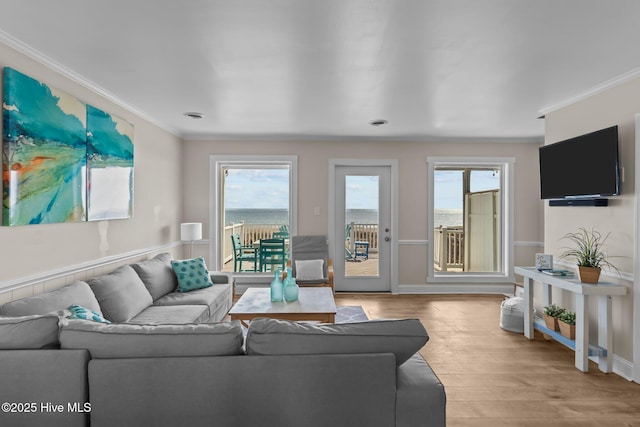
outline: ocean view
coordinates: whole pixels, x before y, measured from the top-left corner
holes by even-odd
[[[226,225],[243,222],[246,224],[284,224],[288,222],[288,210],[284,209],[227,209],[225,213],[226,221]],[[437,227],[441,225],[449,227],[463,225],[462,216],[462,210],[454,209],[435,210],[434,226]],[[377,210],[361,209],[349,209],[346,213],[346,223],[353,222],[357,224],[376,224],[378,220]]]
[[[463,213],[461,209],[436,209],[434,219],[434,227],[444,226],[446,227],[463,226]]]

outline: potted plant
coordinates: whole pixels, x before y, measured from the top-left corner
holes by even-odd
[[[552,304],[544,307],[543,316],[544,321],[547,328],[554,331],[559,331],[559,327],[558,320],[559,316],[564,312],[564,309],[559,307],[554,304]]]
[[[576,312],[569,310],[564,310],[560,315],[558,319],[559,323],[560,331],[563,336],[570,339],[575,339],[575,334]]]
[[[618,270],[613,264],[609,262],[608,257],[603,248],[606,241],[610,233],[608,233],[603,237],[599,232],[592,229],[589,231],[584,228],[580,228],[578,232],[568,233],[562,238],[568,240],[573,243],[573,247],[567,247],[565,251],[561,254],[561,258],[575,258],[579,271],[580,281],[586,283],[597,284],[601,271],[601,267],[606,267]]]

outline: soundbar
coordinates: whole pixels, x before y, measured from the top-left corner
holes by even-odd
[[[549,206],[593,206],[597,207],[608,206],[608,198],[577,198],[573,199],[569,198],[567,199],[555,199],[549,200]]]

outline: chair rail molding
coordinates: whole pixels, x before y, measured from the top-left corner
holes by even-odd
[[[183,242],[178,241],[163,245],[146,248],[101,258],[83,263],[75,264],[29,276],[21,277],[5,281],[0,283],[0,294],[39,284],[41,283],[60,280],[62,278],[72,277],[78,274],[88,271],[109,266],[138,258],[145,257],[151,254],[170,250],[182,246]]]

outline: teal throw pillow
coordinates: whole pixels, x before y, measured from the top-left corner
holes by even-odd
[[[67,318],[72,319],[89,320],[91,321],[109,324],[111,322],[103,317],[99,314],[94,311],[78,305],[71,305],[68,309],[72,314]]]
[[[187,292],[208,287],[213,286],[211,279],[203,258],[198,258],[183,260],[172,260],[171,263],[178,280],[178,292]]]

